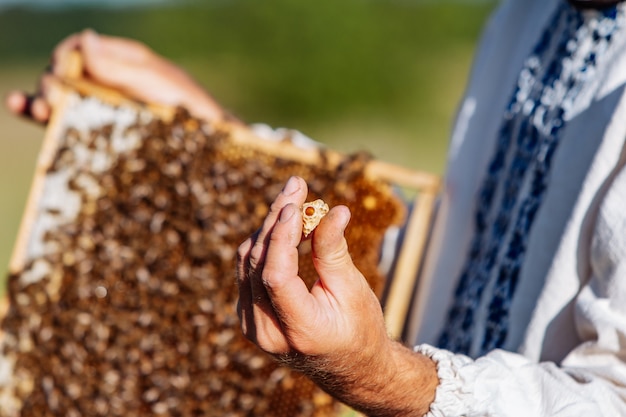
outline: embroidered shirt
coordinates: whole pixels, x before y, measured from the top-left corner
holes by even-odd
[[[624,3],[604,10],[577,10],[562,0],[505,0],[493,15],[480,42],[466,94],[460,106],[450,144],[445,187],[413,307],[410,340],[415,340],[417,350],[437,361],[440,383],[429,416],[608,416],[626,415],[626,210],[626,30],[624,26]],[[439,342],[450,350],[435,347]]]

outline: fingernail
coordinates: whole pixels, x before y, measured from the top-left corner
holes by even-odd
[[[283,190],[283,194],[287,195],[291,195],[298,191],[300,188],[300,184],[296,177],[290,177],[285,186]]]
[[[286,222],[293,216],[295,212],[294,207],[293,205],[287,205],[281,210],[280,219],[281,222]]]
[[[340,227],[342,231],[346,231],[345,230],[351,218],[351,214],[349,210],[344,210],[346,211],[340,211],[336,214],[340,215]]]

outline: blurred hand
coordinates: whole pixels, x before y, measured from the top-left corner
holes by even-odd
[[[181,105],[187,108],[194,116],[209,120],[219,120],[225,117],[224,111],[203,88],[182,69],[160,56],[143,44],[133,40],[96,34],[92,29],[70,36],[58,44],[52,55],[50,70],[41,77],[37,93],[33,95],[18,91],[11,92],[6,98],[6,106],[14,114],[30,117],[36,121],[46,123],[50,115],[50,108],[46,99],[52,75],[63,76],[63,59],[72,51],[77,50],[81,52],[84,62],[84,77],[99,84],[115,88],[141,101],[175,106]]]
[[[237,271],[240,300],[238,306],[242,330],[245,336],[265,351],[309,376],[328,392],[357,409],[370,415],[385,416],[424,415],[433,399],[438,380],[434,363],[426,357],[416,354],[390,339],[387,334],[379,301],[350,258],[344,232],[350,218],[350,212],[346,206],[334,206],[312,234],[312,253],[314,264],[320,278],[310,290],[298,276],[298,248],[302,235],[302,219],[299,207],[303,204],[307,195],[306,181],[293,176],[274,202],[260,230],[241,245],[238,252]]]

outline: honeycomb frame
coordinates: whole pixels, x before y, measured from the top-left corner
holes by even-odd
[[[84,283],[68,298],[67,284],[93,269],[85,259],[97,246],[108,264],[119,273],[128,267],[126,261],[136,255],[122,245],[94,238],[97,225],[113,225],[115,219],[99,218],[96,222],[89,216],[102,211],[103,192],[122,193],[132,184],[135,195],[125,196],[142,203],[150,191],[144,182],[137,186],[131,174],[147,169],[135,157],[119,158],[120,154],[147,151],[141,126],[176,126],[161,136],[187,135],[194,139],[175,146],[192,147],[195,141],[213,137],[217,144],[210,149],[243,166],[266,156],[288,168],[290,174],[303,175],[309,184],[312,197],[329,197],[329,186],[310,173],[322,169],[333,173],[332,189],[338,194],[360,201],[367,200],[365,211],[374,202],[387,201],[383,211],[390,213],[383,228],[401,225],[406,215],[391,195],[391,184],[420,188],[419,204],[407,221],[407,231],[427,229],[438,184],[436,177],[389,166],[362,154],[348,156],[328,151],[306,151],[287,143],[277,144],[261,140],[240,125],[210,126],[179,110],[137,103],[115,92],[100,88],[78,78],[69,77],[54,86],[52,95],[56,110],[48,127],[27,206],[10,266],[10,304],[2,326],[4,331],[2,343],[5,366],[18,371],[13,374],[11,389],[1,389],[4,375],[0,375],[0,398],[7,406],[0,416],[11,417],[35,412],[44,415],[142,415],[146,413],[158,415],[262,415],[340,416],[352,413],[300,376],[278,366],[240,340],[235,345],[245,369],[238,362],[238,379],[227,388],[203,384],[192,393],[198,397],[207,397],[212,390],[220,393],[210,403],[179,414],[180,399],[157,390],[158,383],[116,391],[115,384],[127,380],[118,369],[97,370],[97,383],[90,385],[76,376],[60,382],[53,370],[64,359],[70,374],[75,371],[81,376],[86,367],[75,358],[115,359],[114,350],[104,342],[112,339],[111,333],[134,334],[133,329],[153,326],[155,311],[161,308],[176,316],[171,305],[153,306],[147,312],[140,309],[115,321],[106,315],[129,306],[115,297],[119,289],[105,277]],[[406,294],[401,277],[415,277],[425,242],[424,234],[416,233],[418,240],[405,240],[388,294],[385,312],[393,336],[399,336],[399,326],[390,322],[406,313],[408,299],[400,300],[393,292]],[[208,346],[224,346],[238,338],[233,332],[234,310],[222,316],[223,330],[215,334],[207,329],[206,315],[211,312],[213,300],[201,297],[185,319],[191,324],[191,331],[212,339]],[[183,258],[180,230],[162,229],[168,219],[139,211],[132,215],[144,220],[136,222],[163,235],[163,244],[172,246],[169,270],[180,280],[195,274],[193,266],[172,268]],[[159,339],[152,334],[124,344],[119,356],[132,355],[137,365],[137,373],[148,379],[160,369],[155,363],[180,360],[155,356]],[[79,146],[80,152],[72,152],[82,135],[62,122],[76,102],[88,101],[99,115],[109,112],[109,119],[101,122],[95,135],[86,127],[90,142]],[[158,287],[159,295],[174,300],[181,289],[178,281],[154,282],[152,270],[134,268],[132,280],[123,281],[126,286],[135,279],[147,288]],[[386,282],[370,266],[376,264],[376,252],[352,253],[365,275],[377,278],[370,283],[380,297]],[[266,190],[264,200],[245,207],[247,211],[263,217],[268,203],[285,181],[270,174],[275,183],[258,184],[257,188]],[[202,194],[202,187],[173,180],[169,188],[181,197],[193,194],[199,203],[213,197]],[[265,370],[261,380],[269,381],[266,387],[251,387],[258,396],[233,391],[233,386],[250,384],[250,370]],[[49,321],[55,320],[72,330],[58,340],[58,356],[35,353],[50,340],[58,339],[59,327]],[[289,408],[284,397],[272,397],[274,391],[287,392],[301,386],[307,401]],[[162,165],[165,177],[176,178],[182,169],[178,153]],[[191,253],[202,252],[201,246],[212,238],[191,230],[188,236],[196,236],[184,248]],[[214,362],[207,367],[233,369],[223,350],[208,355]],[[380,187],[380,195],[359,195],[359,185]],[[228,180],[239,185],[237,177],[228,179],[228,168],[216,166],[219,175],[224,175],[224,189],[229,189]],[[354,234],[348,241],[373,240],[361,228],[353,228]],[[125,168],[120,178],[92,174],[107,174],[113,165]],[[218,252],[221,263],[233,258],[232,245]],[[153,195],[151,204],[167,206],[172,197]],[[133,402],[132,393],[139,394],[140,402],[131,409],[124,408],[124,397]],[[353,218],[359,219],[359,208],[347,201],[330,199],[331,204],[348,204],[354,211]],[[57,307],[90,301],[70,314]],[[92,404],[81,407],[68,405],[68,399],[77,402],[86,395]],[[219,195],[219,204],[228,207],[233,192]],[[316,279],[311,265],[301,264],[303,275]],[[77,215],[88,225],[86,230],[75,230]],[[101,316],[90,314],[94,304],[105,306]],[[51,372],[28,373],[35,363]],[[188,344],[175,346],[175,351],[188,353],[192,348]],[[116,137],[116,131],[128,137],[112,145],[110,139]],[[10,352],[17,347],[26,355],[11,358]],[[65,185],[64,192],[45,193],[51,187],[58,191],[60,182]],[[68,238],[57,238],[54,233],[60,227]],[[178,375],[177,384],[190,384],[189,379]],[[99,157],[103,149],[113,154],[114,158]],[[65,251],[68,244],[80,247],[79,251]],[[371,243],[379,247],[382,237],[379,229],[378,238]],[[186,149],[186,156],[196,153],[199,149]],[[79,115],[70,115],[70,120],[85,120]],[[45,368],[46,358],[57,358]],[[213,375],[212,383],[219,385],[220,378]],[[235,306],[232,298],[222,305]],[[108,235],[104,227],[97,236]],[[202,362],[201,351],[194,359]],[[263,163],[256,168],[263,173]],[[155,154],[164,149],[151,149]],[[391,174],[395,179],[382,178]]]

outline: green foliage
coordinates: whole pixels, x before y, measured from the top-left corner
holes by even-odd
[[[325,119],[359,111],[403,113],[417,100],[429,106],[426,100],[418,100],[406,91],[415,91],[414,82],[427,89],[431,62],[461,46],[472,47],[490,5],[452,4],[430,4],[352,0],[320,0],[313,2],[289,0],[240,0],[194,3],[190,7],[110,10],[96,8],[49,10],[37,12],[16,9],[0,15],[0,55],[9,60],[32,58],[43,60],[58,41],[68,34],[89,26],[103,33],[132,37],[145,42],[164,55],[190,66],[190,70],[224,102],[247,119],[291,123]]]

